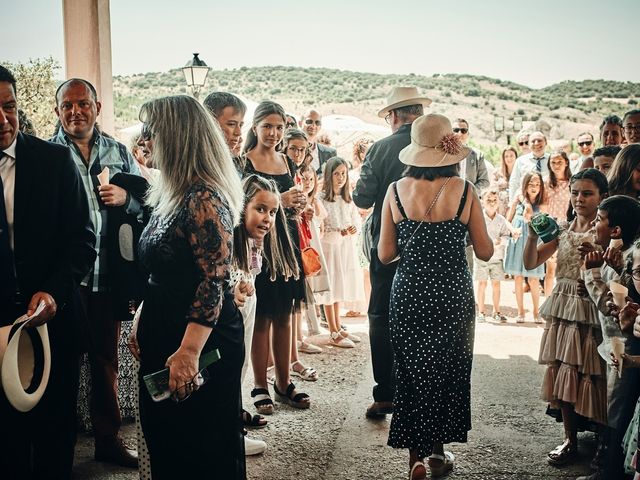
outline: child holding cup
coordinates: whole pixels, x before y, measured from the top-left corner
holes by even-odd
[[[629,196],[616,195],[608,198],[599,205],[596,219],[594,223],[596,234],[596,243],[606,249],[604,252],[590,252],[586,254],[583,275],[587,292],[598,308],[602,329],[603,341],[599,348],[601,356],[611,363],[610,354],[614,349],[615,344],[624,343],[624,353],[617,352],[617,357],[625,359],[629,356],[640,355],[640,340],[630,335],[625,335],[619,326],[629,322],[623,321],[626,315],[620,315],[620,307],[612,307],[610,287],[618,283],[629,289],[631,283],[625,280],[623,257],[629,255],[633,241],[638,237],[638,218],[640,218],[640,203]],[[608,423],[606,460],[602,466],[602,473],[607,478],[623,478],[624,452],[621,445],[624,434],[633,416],[635,406],[640,395],[640,376],[637,370],[622,370],[620,376],[612,366],[607,371],[607,389],[608,393],[607,416]],[[617,242],[613,240],[622,240],[622,246],[612,247]],[[618,314],[618,322],[610,313]]]

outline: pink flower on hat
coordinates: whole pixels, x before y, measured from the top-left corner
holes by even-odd
[[[458,138],[452,132],[443,136],[439,144],[436,148],[450,155],[457,155],[460,151],[462,146]]]

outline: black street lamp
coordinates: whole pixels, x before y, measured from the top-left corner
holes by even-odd
[[[194,53],[192,58],[182,69],[187,85],[191,88],[194,98],[198,99],[200,88],[204,86],[206,82],[207,75],[210,69],[205,62],[198,57],[199,53]]]

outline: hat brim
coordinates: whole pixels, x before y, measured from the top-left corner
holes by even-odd
[[[457,154],[447,154],[441,150],[426,147],[422,147],[413,143],[400,151],[399,158],[402,163],[409,166],[423,167],[427,167],[431,168],[448,166],[456,164],[460,162],[470,154],[470,148],[462,146],[460,150]]]
[[[383,118],[387,115],[389,111],[399,108],[412,105],[421,105],[424,107],[428,107],[432,102],[432,100],[426,97],[417,97],[408,99],[388,105],[378,112],[378,117]]]
[[[48,384],[51,365],[51,356],[47,324],[31,329],[25,329],[29,318],[25,315],[17,320],[12,327],[2,327],[0,335],[1,348],[5,347],[4,352],[0,351],[1,361],[1,380],[2,388],[7,399],[15,409],[21,412],[27,412],[34,408],[42,398]]]

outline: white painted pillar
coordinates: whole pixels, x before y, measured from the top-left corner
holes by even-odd
[[[65,48],[66,78],[76,77],[86,79],[94,85],[97,91],[98,99],[102,104],[102,109],[98,121],[102,130],[111,135],[115,135],[112,69],[111,56],[110,9],[109,0],[63,0],[63,13]]]

